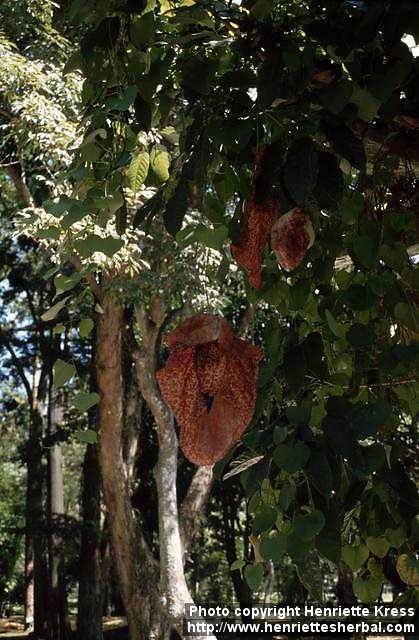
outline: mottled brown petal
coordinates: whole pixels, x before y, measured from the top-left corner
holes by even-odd
[[[180,427],[180,446],[185,456],[192,462],[198,465],[206,465],[213,464],[223,457],[240,437],[250,422],[253,414],[256,398],[256,385],[258,373],[258,363],[261,356],[261,349],[234,337],[228,324],[224,319],[213,316],[197,316],[200,322],[196,323],[187,320],[170,335],[168,342],[176,335],[175,346],[164,368],[157,373],[157,378],[164,400],[171,408]],[[202,332],[203,343],[189,346],[177,342],[178,338],[187,339],[186,328],[214,324],[211,319],[219,320],[220,331],[218,340],[207,342],[208,332]]]
[[[177,344],[189,345],[192,346],[212,342],[218,340],[221,331],[226,332],[232,337],[232,331],[225,319],[219,316],[208,314],[198,314],[191,317],[186,320],[168,335],[165,341],[168,346],[172,348]]]
[[[271,246],[276,255],[279,264],[287,271],[291,271],[298,267],[305,255],[308,249],[312,246],[314,239],[314,231],[309,217],[299,208],[294,208],[279,218],[272,228],[271,237]]]
[[[245,203],[244,210],[244,224],[243,229],[236,243],[232,243],[231,248],[233,255],[237,261],[247,273],[251,284],[257,289],[261,288],[261,276],[262,254],[264,248],[267,244],[271,230],[278,213],[279,207],[278,203],[274,198],[268,197],[263,204],[257,204],[252,201]]]

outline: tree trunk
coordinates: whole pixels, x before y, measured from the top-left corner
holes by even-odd
[[[177,466],[178,444],[172,413],[165,404],[160,394],[155,377],[160,334],[164,321],[166,320],[163,301],[155,299],[149,318],[143,308],[136,308],[136,317],[143,336],[143,345],[141,349],[134,349],[133,354],[139,387],[144,398],[153,414],[157,427],[159,450],[159,455],[156,472],[156,480],[158,495],[160,569],[160,586],[164,610],[170,623],[183,638],[183,624],[186,604],[192,604],[193,600],[186,585],[177,498]],[[205,638],[215,638],[211,634]]]
[[[237,560],[236,541],[236,535],[234,527],[234,523],[237,509],[234,499],[232,501],[227,487],[220,495],[222,507],[224,535],[225,537],[225,549],[227,561],[230,566]],[[231,577],[233,585],[235,596],[242,609],[252,603],[252,593],[246,582],[242,577],[240,570],[237,569],[231,572]]]
[[[98,316],[97,339],[97,381],[100,398],[99,407],[99,460],[104,498],[109,518],[109,527],[111,540],[120,587],[132,640],[141,640],[141,600],[139,591],[138,564],[136,550],[135,525],[131,507],[128,483],[122,451],[123,418],[122,343],[123,309],[115,303],[114,293],[110,292],[103,295],[101,302],[103,312]]]
[[[48,486],[49,492],[49,568],[50,588],[49,617],[52,635],[52,640],[67,640],[71,635],[71,627],[69,619],[64,570],[64,560],[62,547],[63,543],[59,528],[62,524],[64,513],[63,461],[61,444],[55,440],[58,425],[63,421],[63,411],[58,394],[50,394],[49,436],[50,440],[49,453],[49,481]]]
[[[35,634],[45,638],[47,631],[47,590],[48,580],[46,558],[44,507],[43,500],[44,472],[42,460],[42,445],[43,425],[42,408],[39,402],[35,400],[31,409],[29,438],[27,456],[27,486],[26,509],[26,533],[27,537],[26,552],[27,588],[26,601],[30,607],[28,594],[33,588],[33,626]]]
[[[33,539],[29,532],[28,525],[28,516],[26,522],[25,553],[25,579],[24,596],[25,600],[24,607],[24,626],[26,631],[32,631],[34,627],[34,558]]]
[[[82,507],[82,525],[80,555],[80,571],[77,616],[77,633],[79,640],[102,640],[103,636],[102,622],[105,594],[104,584],[105,570],[105,561],[102,557],[101,504],[101,484],[98,451],[98,445],[89,443],[86,448],[82,472],[82,495],[81,499]],[[97,392],[96,371],[96,334],[92,338],[92,351],[90,385],[90,391]],[[96,429],[98,417],[97,408],[95,406],[90,408],[88,414],[89,426],[92,430]]]
[[[78,602],[77,632],[79,640],[103,640],[102,625],[103,597],[103,583],[101,553],[100,506],[100,475],[97,445],[87,445],[83,464],[82,481],[82,516],[83,520],[81,540],[80,561],[80,576]]]

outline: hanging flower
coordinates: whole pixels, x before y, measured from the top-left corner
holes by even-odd
[[[200,466],[213,464],[222,458],[239,439],[252,419],[256,398],[256,386],[261,349],[235,336],[226,320],[218,316],[203,314],[191,317],[167,336],[166,343],[171,348],[171,353],[164,367],[156,375],[161,392],[166,403],[171,408],[180,427],[180,446],[185,456],[192,462]]]
[[[262,262],[262,253],[269,240],[270,233],[278,212],[278,204],[272,197],[268,197],[263,204],[258,204],[253,201],[246,202],[244,206],[244,226],[237,243],[231,245],[231,249],[235,258],[242,268],[247,272],[251,285],[257,289],[260,289],[262,282],[261,272]]]
[[[272,228],[271,235],[271,246],[276,255],[278,263],[287,271],[291,271],[297,268],[302,261],[306,253],[313,243],[315,236],[312,224],[308,216],[300,208],[294,208],[279,218]]]
[[[244,204],[244,225],[238,240],[231,245],[232,252],[239,265],[247,272],[250,284],[259,290],[262,284],[261,271],[263,250],[268,243],[272,226],[278,214],[279,203],[269,195],[263,202],[259,202],[256,194],[258,182],[262,175],[268,149],[263,148],[256,154],[255,171],[253,177],[253,191],[251,200]]]

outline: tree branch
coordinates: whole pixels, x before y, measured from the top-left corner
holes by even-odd
[[[34,208],[34,202],[26,181],[25,174],[21,162],[19,162],[5,167],[5,171],[10,178],[13,182],[17,193],[20,198],[25,204],[29,208]]]

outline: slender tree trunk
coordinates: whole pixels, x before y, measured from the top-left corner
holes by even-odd
[[[115,303],[114,293],[105,293],[100,301],[103,311],[98,317],[97,338],[97,383],[100,396],[99,409],[99,459],[104,499],[108,514],[110,535],[121,591],[130,631],[131,640],[141,640],[141,600],[139,590],[138,565],[136,549],[135,525],[131,507],[127,476],[123,458],[122,446],[123,421],[122,344],[123,309]]]
[[[79,640],[102,640],[103,636],[102,623],[105,592],[104,588],[105,562],[102,558],[101,511],[101,483],[97,444],[89,444],[86,448],[82,472],[82,523],[80,558],[80,571],[77,616],[77,633]],[[90,390],[95,393],[97,389],[96,374],[96,336],[94,333],[92,341],[92,351],[90,385]],[[90,408],[88,415],[90,429],[95,430],[97,425],[98,415],[96,406]]]
[[[80,563],[80,577],[78,603],[77,632],[79,640],[102,640],[103,636],[102,627],[103,597],[103,583],[101,553],[100,506],[100,475],[97,445],[87,445],[83,465],[82,496],[82,514],[83,522],[81,540]]]
[[[63,420],[63,411],[58,393],[50,393],[49,437],[50,441],[48,465],[49,475],[48,489],[49,505],[49,575],[50,583],[49,616],[52,635],[52,640],[67,640],[71,635],[71,627],[69,618],[64,569],[63,542],[62,537],[58,530],[62,523],[62,519],[65,513],[64,506],[63,461],[61,444],[56,441],[57,428]]]
[[[234,527],[234,519],[236,506],[231,504],[229,493],[221,492],[221,498],[223,518],[223,524],[225,540],[225,549],[227,561],[230,566],[237,560],[236,541],[236,537]],[[231,571],[231,577],[236,598],[241,608],[252,603],[252,594],[246,582],[242,578],[240,570]]]
[[[33,630],[34,624],[34,558],[33,539],[29,532],[28,525],[28,516],[27,518],[25,544],[25,603],[24,622],[25,630],[29,631]]]
[[[43,500],[44,472],[42,460],[42,446],[43,424],[42,408],[39,402],[35,400],[31,409],[29,437],[27,459],[27,487],[26,510],[26,531],[28,538],[26,547],[27,551],[27,570],[31,571],[33,566],[32,574],[27,574],[27,589],[29,586],[29,594],[32,589],[31,580],[33,580],[33,611],[34,615],[33,626],[35,634],[46,637],[47,631],[47,589],[48,581],[46,557],[44,507]],[[29,599],[27,592],[26,601]]]
[[[155,377],[161,330],[166,319],[163,300],[155,300],[149,318],[143,308],[136,308],[136,317],[143,336],[142,348],[133,352],[138,382],[142,394],[154,416],[157,428],[159,448],[159,456],[156,471],[156,480],[158,495],[160,570],[160,586],[164,609],[168,619],[177,632],[183,637],[183,623],[186,604],[193,603],[185,578],[177,495],[177,466],[178,444],[172,413],[165,404],[160,394]],[[211,634],[205,638],[214,638]]]

